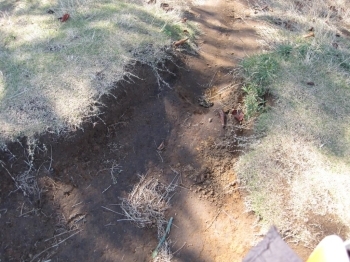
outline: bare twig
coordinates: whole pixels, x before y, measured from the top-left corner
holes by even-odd
[[[77,230],[78,229],[73,229],[75,230],[66,231],[56,235],[52,237],[45,240],[43,241],[46,242],[52,239],[65,234],[68,233],[72,232]]]
[[[206,231],[211,227],[218,217],[220,215],[221,211],[220,209],[219,211],[216,215],[212,221],[205,230]]]
[[[79,230],[79,231],[74,233],[68,237],[61,241],[56,244],[53,245],[47,248],[33,257],[33,259],[29,262],[33,262],[36,259],[41,255],[46,252],[52,248],[57,247],[61,244],[69,239],[75,235],[81,232],[83,230]]]
[[[184,242],[184,244],[178,249],[174,252],[173,251],[173,255],[174,255],[182,249],[186,244],[186,242]]]
[[[120,215],[125,215],[121,213],[120,213],[106,207],[102,206],[101,207],[109,211]]]
[[[51,168],[53,159],[52,158],[52,146],[50,145],[51,150],[50,163],[49,167],[48,172],[51,172]]]
[[[162,162],[164,162],[162,157],[159,151],[158,150],[156,151],[161,159]]]
[[[83,201],[82,201],[78,203],[77,203],[72,206],[72,208],[83,203]]]
[[[106,192],[111,186],[112,185],[109,186],[105,189],[102,191],[102,194]]]
[[[209,89],[210,88],[213,81],[215,77],[218,72],[219,71],[216,71],[211,80],[209,84],[208,85]]]

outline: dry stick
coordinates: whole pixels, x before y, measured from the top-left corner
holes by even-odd
[[[117,224],[112,224],[111,222],[109,223],[103,226],[105,226],[105,227],[109,226],[113,226]]]
[[[63,240],[58,243],[51,246],[47,248],[38,254],[34,256],[32,260],[29,262],[32,262],[42,254],[49,250],[50,249],[54,247],[56,247],[64,242],[75,235],[81,232],[83,230],[78,230],[80,231],[76,232]]]
[[[236,223],[235,219],[224,210],[222,211],[228,216],[230,220],[236,224]]]
[[[210,88],[213,81],[215,77],[218,72],[219,71],[216,71],[211,80],[208,86]]]
[[[20,215],[19,217],[21,217],[27,214],[34,212],[36,210],[34,207],[32,210],[27,212]]]
[[[157,151],[157,152],[160,157],[162,162],[164,162],[163,159],[158,150]]]
[[[106,192],[111,186],[110,184],[110,186],[106,188],[106,189],[102,191],[102,194]]]
[[[83,201],[82,201],[78,203],[77,203],[72,206],[72,208],[83,203]]]
[[[182,174],[177,171],[170,166],[169,166],[172,171],[177,175],[179,175],[181,182],[182,185],[183,183],[182,178]]]
[[[205,230],[206,231],[211,227],[218,217],[221,212],[221,210],[218,211],[220,212],[218,212],[213,220],[208,226]]]
[[[101,207],[111,212],[124,216],[124,215],[120,213],[106,207],[102,206]]]
[[[79,229],[73,229],[75,230],[66,231],[56,235],[52,237],[45,240],[43,241],[46,242],[52,239],[67,233],[71,233],[70,232],[78,230]]]
[[[176,250],[173,254],[174,255],[182,249],[186,244],[186,242],[184,242],[184,243],[180,248]]]
[[[12,175],[11,174],[6,167],[5,168],[2,161],[0,161],[1,166],[6,170],[8,174],[15,183],[17,185],[16,181]]]
[[[13,97],[5,98],[5,100],[9,100],[14,98],[28,91],[29,90],[24,90],[26,91],[23,91],[17,94],[12,96]]]
[[[52,155],[52,145],[50,145],[51,149],[51,152],[50,163],[48,171],[50,172],[51,170],[52,160],[53,162]]]
[[[228,88],[232,87],[233,88],[238,86],[240,84],[234,84],[236,85],[230,84],[226,86],[217,91],[217,94],[215,95],[210,97],[210,99],[214,98],[219,95],[225,90]]]
[[[22,216],[23,212],[22,213],[23,209],[25,203],[23,202],[20,213],[20,216]]]

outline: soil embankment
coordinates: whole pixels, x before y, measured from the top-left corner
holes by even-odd
[[[254,25],[243,20],[246,8],[243,4],[224,1],[208,2],[203,5],[195,5],[185,14],[186,18],[196,21],[203,33],[198,40],[198,55],[181,54],[176,66],[170,62],[167,67],[177,75],[163,75],[172,88],[159,89],[149,68],[139,65],[135,71],[141,79],[134,79],[134,83],[122,82],[117,84],[113,96],[105,97],[103,102],[106,106],[100,118],[93,119],[72,135],[57,138],[48,134],[40,138],[39,148],[44,143],[48,148],[35,151],[34,162],[41,190],[40,197],[32,198],[23,197],[21,190],[8,194],[16,188],[9,175],[3,172],[0,187],[1,204],[0,209],[0,261],[40,261],[45,258],[60,261],[150,261],[152,250],[157,246],[157,232],[155,228],[141,229],[127,221],[116,221],[123,218],[119,205],[121,197],[125,197],[139,180],[138,173],[158,177],[162,182],[170,183],[176,174],[180,174],[180,184],[171,202],[172,207],[167,211],[167,217],[175,217],[170,237],[174,261],[240,261],[252,244],[254,237],[254,216],[245,213],[242,198],[238,190],[233,165],[238,154],[218,145],[229,135],[229,128],[223,129],[218,111],[237,108],[240,98],[238,86],[226,88],[233,83],[232,71],[240,59],[259,50]],[[26,169],[23,153],[26,140],[8,146],[16,158],[5,152],[0,156],[11,174],[17,174]],[[212,98],[213,106],[208,108],[201,106],[197,99],[206,95]],[[226,125],[235,124],[233,118],[228,117]],[[164,142],[164,149],[156,150]],[[118,213],[112,212],[102,207],[106,207]],[[65,239],[77,232],[71,239]]]

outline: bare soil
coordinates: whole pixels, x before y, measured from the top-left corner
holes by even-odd
[[[164,183],[170,183],[176,175],[180,173],[180,183],[171,202],[171,207],[167,212],[167,218],[174,217],[174,223],[169,238],[174,256],[173,261],[240,261],[254,243],[257,232],[254,215],[245,212],[242,196],[239,190],[233,167],[238,154],[231,148],[218,146],[230,135],[228,127],[223,129],[218,110],[226,111],[237,107],[241,97],[239,89],[240,83],[226,92],[217,92],[233,83],[232,71],[242,57],[260,51],[253,23],[242,19],[244,12],[250,10],[242,3],[224,0],[195,6],[186,14],[186,18],[198,22],[203,33],[198,40],[199,50],[198,56],[178,52],[176,67],[171,61],[168,66],[176,75],[162,75],[172,88],[159,89],[150,69],[146,66],[138,65],[134,72],[141,78],[116,83],[113,96],[103,97],[104,109],[100,119],[92,119],[84,125],[83,129],[62,137],[47,134],[39,137],[39,145],[46,144],[47,152],[36,151],[34,163],[42,192],[40,197],[25,197],[15,186],[9,175],[1,168],[0,201],[0,261],[81,261],[151,261],[151,254],[158,242],[156,228],[138,228],[130,221],[116,221],[125,217],[121,215],[120,198],[125,197],[139,180],[138,173],[156,177]],[[8,144],[8,148],[16,157],[4,151],[0,157],[13,177],[27,168],[25,151],[26,137],[19,142]],[[200,106],[197,99],[205,94],[212,96],[214,105],[208,108]],[[238,124],[234,118],[226,114],[228,124]],[[111,171],[113,164],[117,183],[112,184]],[[309,252],[302,249],[297,252],[305,258]],[[160,151],[156,149],[163,141],[165,148]],[[107,207],[116,213],[101,207]],[[75,233],[70,239],[65,239]]]

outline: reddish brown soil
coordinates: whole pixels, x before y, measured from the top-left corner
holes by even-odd
[[[254,25],[239,18],[246,8],[243,4],[221,1],[212,4],[193,6],[186,16],[199,24],[204,33],[198,41],[200,49],[198,56],[178,54],[177,63],[179,68],[169,61],[168,66],[177,76],[163,75],[173,88],[159,89],[149,67],[138,65],[135,71],[143,80],[136,79],[132,85],[122,81],[117,84],[113,96],[105,97],[102,119],[93,119],[80,130],[63,137],[45,135],[39,138],[39,145],[46,144],[47,152],[36,151],[34,163],[42,192],[40,197],[24,197],[20,190],[12,193],[16,188],[9,175],[1,168],[0,201],[0,261],[79,261],[151,261],[151,252],[158,244],[156,228],[139,228],[127,221],[115,221],[125,217],[102,208],[107,207],[117,212],[122,212],[119,206],[121,197],[125,197],[139,180],[138,173],[156,176],[165,183],[170,183],[176,174],[174,170],[181,174],[180,185],[171,201],[171,207],[167,212],[167,218],[174,217],[174,223],[169,238],[175,261],[240,261],[255,241],[254,216],[245,212],[242,196],[237,188],[236,178],[233,168],[237,155],[231,147],[219,146],[230,134],[230,129],[222,127],[218,111],[236,108],[240,98],[238,85],[223,92],[219,91],[233,82],[232,72],[241,57],[259,51]],[[16,157],[4,151],[0,157],[13,176],[26,169],[24,149],[26,142],[24,138],[17,143],[10,144],[9,149]],[[209,108],[200,107],[197,100],[204,93],[213,95],[214,106]],[[119,164],[122,170],[117,177],[117,184],[112,184],[110,169],[114,163]],[[157,148],[163,141],[166,148],[158,153]],[[58,245],[54,245],[76,232],[80,232]],[[227,125],[234,124],[235,119],[227,117]],[[60,235],[68,230],[73,231]]]

